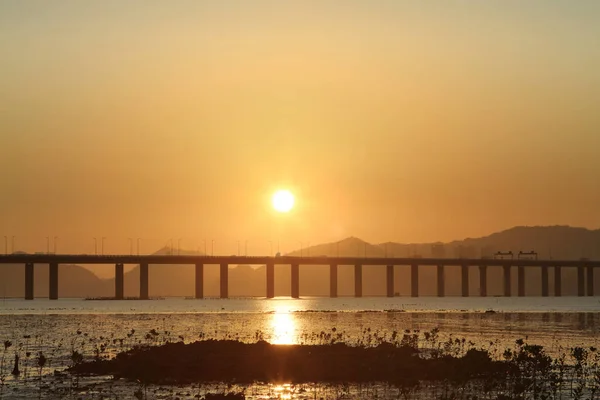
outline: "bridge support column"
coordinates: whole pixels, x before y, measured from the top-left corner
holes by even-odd
[[[297,264],[292,264],[291,267],[291,297],[296,299],[300,297],[299,294],[299,265]]]
[[[583,266],[579,266],[578,268],[577,266],[577,288],[578,288],[577,292],[579,297],[581,297],[585,295],[585,290],[584,279],[585,281],[584,272],[584,268]]]
[[[362,265],[355,265],[354,271],[355,285],[355,297],[362,297]]]
[[[549,293],[548,269],[548,267],[546,266],[542,266],[541,269],[541,292],[543,297],[548,297]]]
[[[419,269],[418,265],[411,265],[411,296],[414,297],[418,297],[419,295]]]
[[[139,298],[142,300],[148,300],[149,298],[149,266],[147,263],[143,263],[141,264],[140,265],[140,293]]]
[[[202,263],[199,263],[195,264],[195,298],[198,299],[202,299],[204,296],[204,266]]]
[[[519,266],[517,267],[518,277],[517,275],[518,283],[518,296],[520,297],[524,297],[525,295],[525,270],[523,266]]]
[[[52,300],[57,300],[58,298],[58,264],[56,263],[50,263],[49,266],[49,299]]]
[[[386,267],[386,287],[387,297],[394,297],[394,267],[393,265],[389,265],[387,266]]]
[[[594,296],[594,272],[593,267],[589,266],[586,267],[587,275],[586,279],[587,289],[587,296]]]
[[[220,264],[220,298],[224,299],[228,298],[228,276],[229,268],[228,264],[223,263],[225,264]]]
[[[461,268],[461,281],[462,293],[462,297],[468,297],[469,295],[469,266],[467,265],[462,265]]]
[[[504,296],[506,297],[510,297],[511,295],[511,267],[510,265],[506,265],[504,266],[503,267],[503,282]]]
[[[444,297],[445,295],[445,276],[444,265],[438,265],[437,268],[437,293],[438,297]]]
[[[34,298],[34,264],[32,263],[28,263],[26,264],[25,265],[25,300],[33,300]]]
[[[559,266],[554,266],[554,296],[557,297],[561,297],[562,295],[562,284],[561,267]]]
[[[123,300],[124,298],[124,265],[118,262],[115,266],[115,299],[119,300]]]
[[[267,291],[267,295],[266,293],[267,298],[273,298],[275,297],[274,272],[274,263],[270,263],[266,265],[266,273]]]
[[[485,265],[481,265],[480,267],[479,265],[480,291],[480,297],[486,297],[487,295],[487,266]]]
[[[334,298],[338,297],[338,266],[335,264],[331,264],[330,267],[330,298]]]

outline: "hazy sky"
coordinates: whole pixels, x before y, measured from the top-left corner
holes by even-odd
[[[382,1],[199,1],[46,1],[0,0],[0,240],[15,235],[17,249],[46,251],[46,237],[58,236],[58,252],[94,252],[94,237],[106,237],[105,252],[129,252],[129,238],[142,238],[142,251],[153,251],[172,240],[186,248],[203,248],[203,239],[215,242],[215,253],[236,253],[238,240],[247,241],[250,254],[269,252],[268,240],[280,240],[283,251],[353,235],[372,242],[419,242],[477,237],[516,225],[566,224],[596,228],[600,225],[600,0]],[[288,215],[275,214],[268,203],[271,193],[282,186],[296,193],[297,207]]]

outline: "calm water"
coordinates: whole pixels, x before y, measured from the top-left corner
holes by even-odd
[[[354,343],[366,341],[371,334],[390,335],[394,331],[414,330],[427,331],[439,327],[441,339],[449,337],[464,337],[480,346],[492,346],[501,350],[514,344],[515,339],[527,337],[530,342],[544,345],[552,353],[561,347],[599,345],[597,337],[600,324],[600,300],[592,297],[534,298],[381,298],[306,298],[294,300],[288,298],[264,299],[207,299],[203,300],[173,299],[145,301],[87,301],[79,299],[63,299],[56,301],[41,299],[30,301],[8,299],[0,301],[0,340],[10,340],[13,344],[4,354],[3,375],[7,381],[2,393],[3,398],[29,398],[41,394],[45,398],[84,397],[109,398],[108,391],[119,394],[120,398],[131,398],[137,384],[98,378],[81,380],[75,390],[71,379],[53,374],[70,364],[69,356],[74,349],[92,357],[97,348],[107,356],[135,343],[166,340],[191,342],[203,338],[229,338],[252,342],[261,337],[273,343],[318,343],[323,340],[321,332],[341,331],[344,341]],[[336,398],[336,389],[318,387],[298,393],[297,387],[257,385],[251,388],[249,398],[261,399],[278,398],[300,399],[309,398]],[[200,389],[184,388],[154,389],[149,398],[174,398],[177,389],[181,398],[193,398]],[[9,374],[15,352],[20,353],[22,376],[15,382]],[[42,388],[40,392],[39,374],[34,357],[40,350],[47,356],[48,362],[42,370]],[[146,335],[154,329],[161,335],[151,339]],[[363,393],[353,398],[365,398]],[[28,376],[23,376],[26,368]]]

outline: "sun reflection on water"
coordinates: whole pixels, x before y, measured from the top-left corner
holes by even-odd
[[[296,343],[296,322],[293,314],[288,307],[282,306],[276,308],[272,316],[271,322],[272,334],[271,344],[289,345]]]
[[[274,387],[273,386],[273,390],[278,399],[292,399],[293,391],[291,385],[292,384],[281,384],[283,385],[278,385]]]

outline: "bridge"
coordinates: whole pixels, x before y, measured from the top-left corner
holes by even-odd
[[[316,265],[329,267],[330,275],[330,297],[338,297],[338,266],[354,266],[354,296],[362,298],[362,267],[377,266],[386,266],[386,296],[394,297],[394,266],[406,266],[410,268],[411,297],[419,297],[419,266],[436,266],[437,286],[437,296],[441,297],[445,296],[445,267],[458,265],[461,269],[461,291],[463,297],[469,297],[469,272],[476,267],[479,271],[479,295],[483,297],[487,296],[487,268],[496,266],[503,268],[503,288],[504,296],[511,296],[511,270],[517,269],[517,296],[525,296],[525,269],[541,268],[541,288],[542,296],[549,296],[549,270],[554,272],[554,296],[562,296],[562,282],[561,273],[563,268],[575,268],[577,272],[577,296],[594,296],[594,268],[600,268],[600,261],[578,260],[499,259],[441,258],[399,258],[377,257],[328,257],[324,256],[310,257],[282,256],[278,257],[254,256],[155,255],[127,255],[12,254],[0,256],[0,264],[23,264],[25,277],[25,299],[32,300],[34,296],[34,264],[49,264],[49,299],[58,299],[59,264],[115,264],[115,299],[124,299],[124,264],[140,265],[140,299],[149,299],[149,266],[153,264],[195,265],[195,298],[204,298],[204,265],[220,265],[220,298],[228,298],[228,277],[229,265],[266,265],[266,298],[273,298],[275,293],[274,265],[291,265],[291,298],[300,298],[299,274],[301,265]]]

